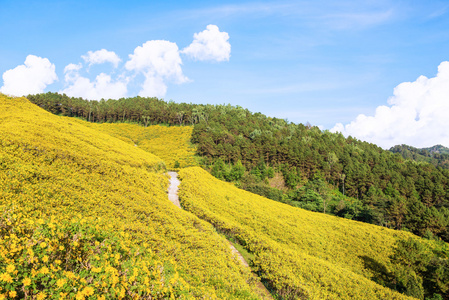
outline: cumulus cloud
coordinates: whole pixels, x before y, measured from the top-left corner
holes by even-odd
[[[115,68],[117,68],[119,63],[121,62],[121,60],[118,55],[115,52],[111,51],[107,51],[106,49],[103,49],[96,51],[90,51],[89,50],[87,54],[82,56],[83,60],[87,63],[89,64],[89,66],[96,64],[101,64],[109,62],[109,63],[113,64]]]
[[[75,97],[81,97],[92,100],[109,99],[117,99],[126,96],[127,90],[128,79],[123,77],[116,80],[112,80],[111,76],[101,72],[92,83],[89,78],[84,77],[79,74],[79,70],[82,68],[82,64],[69,64],[64,68],[65,77],[65,81],[68,86],[60,92]]]
[[[50,62],[47,58],[43,58],[33,55],[28,55],[23,65],[20,65],[13,69],[8,70],[3,73],[3,80],[4,84],[0,89],[2,93],[18,96],[33,94],[42,93],[47,86],[57,80],[59,80],[55,72],[55,65]]]
[[[179,52],[178,46],[174,43],[163,40],[151,40],[153,41],[148,41],[141,46],[136,47],[133,54],[129,54],[129,60],[125,63],[125,68],[130,71],[143,74],[145,76],[145,80],[139,93],[142,96],[151,96],[162,97],[165,95],[167,87],[167,82],[182,83],[187,82],[188,78],[183,74],[181,66],[182,62]]]
[[[346,136],[350,135],[359,139],[375,143],[384,148],[388,148],[398,144],[406,144],[418,147],[428,147],[437,144],[449,145],[449,62],[445,61],[439,65],[437,75],[431,79],[421,75],[415,82],[405,82],[400,84],[394,89],[393,96],[389,98],[388,105],[379,106],[373,116],[360,115],[348,125],[337,124],[330,131],[335,132],[341,132]]]
[[[142,86],[142,89],[139,94],[140,96],[155,97],[161,98],[166,95],[167,90],[167,86],[164,82],[162,78],[158,77],[150,76],[146,76],[145,80]]]
[[[164,40],[150,40],[134,49],[134,53],[130,54],[122,74],[118,76],[114,75],[117,70],[111,75],[101,73],[93,79],[85,77],[90,66],[97,64],[111,63],[117,69],[122,60],[115,52],[104,49],[93,51],[89,51],[81,57],[83,61],[77,64],[71,63],[64,68],[64,88],[60,92],[71,96],[97,100],[104,98],[118,98],[126,96],[128,89],[128,84],[132,81],[133,86],[140,86],[139,96],[147,96],[164,97],[169,83],[179,84],[191,81],[183,74],[181,53],[191,57],[196,60],[227,61],[230,55],[229,35],[225,32],[220,32],[216,25],[208,25],[206,30],[194,34],[194,40],[191,45],[180,51],[176,43]],[[47,86],[58,79],[55,70],[55,66],[46,58],[41,58],[30,54],[26,59],[24,65],[20,65],[13,69],[6,71],[3,75],[4,85],[0,88],[0,92],[13,95],[22,95],[42,93]]]
[[[64,73],[66,74],[66,80],[67,82],[67,77],[75,73],[71,71],[77,71],[81,69],[82,68],[82,64],[81,63],[77,64],[69,63],[71,64],[67,65],[64,69]]]
[[[231,49],[231,46],[229,42],[229,37],[228,33],[224,32],[220,32],[218,27],[215,25],[208,25],[204,31],[194,34],[194,39],[192,43],[181,51],[187,55],[196,60],[205,61],[229,61]]]

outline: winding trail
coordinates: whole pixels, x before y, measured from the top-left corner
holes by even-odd
[[[168,197],[171,202],[178,207],[182,209],[179,200],[178,194],[178,190],[180,182],[178,178],[178,174],[175,172],[167,172],[170,177],[170,184],[168,190]],[[260,281],[256,284],[259,290],[260,296],[264,299],[274,300],[271,294]],[[233,254],[235,254],[238,259],[245,267],[249,268],[249,265],[239,251],[232,244],[232,243],[228,241],[229,246]]]
[[[178,196],[178,189],[180,182],[178,178],[177,179],[178,174],[175,172],[168,172],[168,173],[170,177],[170,184],[168,190],[168,197],[170,201],[178,207],[181,208]]]

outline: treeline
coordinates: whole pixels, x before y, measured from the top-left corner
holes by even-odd
[[[183,103],[179,104],[172,102],[167,102],[154,98],[144,98],[139,96],[131,98],[122,98],[117,100],[111,99],[98,101],[72,97],[62,94],[48,92],[44,94],[28,95],[27,97],[31,102],[52,113],[65,116],[81,118],[91,122],[131,122],[138,123],[145,126],[157,124],[178,125],[193,125],[207,118],[205,111],[212,109],[213,105],[196,105]]]
[[[394,154],[375,145],[350,137],[346,138],[341,134],[334,134],[309,125],[294,124],[282,119],[268,117],[260,113],[252,113],[238,106],[224,105],[201,105],[167,102],[153,98],[138,97],[115,100],[90,101],[79,98],[72,98],[54,93],[27,96],[32,102],[53,113],[68,116],[80,117],[93,122],[110,122],[123,121],[136,122],[144,125],[160,123],[171,125],[193,125],[192,142],[196,144],[204,166],[217,176],[257,193],[304,208],[324,212],[396,229],[408,230],[421,236],[439,237],[449,242],[449,170],[429,164],[406,160],[398,153]],[[283,187],[274,188],[271,181],[281,176]]]
[[[403,144],[401,145],[396,145],[388,150],[394,153],[399,153],[403,158],[421,162],[425,162],[433,164],[434,166],[449,169],[449,149],[441,145],[437,145],[429,148],[423,148],[421,149]]]

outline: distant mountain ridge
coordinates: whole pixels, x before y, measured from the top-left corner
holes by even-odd
[[[422,150],[426,150],[432,153],[449,154],[449,148],[444,146],[440,144],[434,146],[426,148],[422,148]]]
[[[449,169],[449,148],[439,144],[431,147],[425,148],[417,148],[408,145],[402,144],[390,148],[389,151],[401,154],[404,158],[419,162],[425,162],[430,163],[435,166],[444,168]]]

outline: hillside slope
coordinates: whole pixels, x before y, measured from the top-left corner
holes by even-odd
[[[11,98],[0,94],[0,284],[2,296],[43,299],[67,296],[83,299],[94,294],[108,298],[148,298],[257,299],[254,278],[233,256],[226,241],[216,233],[212,226],[189,213],[176,208],[167,199],[167,177],[160,172],[164,170],[164,162],[159,158],[132,145],[66,118],[55,116],[37,107],[24,98]]]
[[[161,158],[169,169],[178,171],[180,167],[195,166],[196,164],[194,157],[196,151],[195,147],[190,145],[190,140],[193,128],[192,126],[182,126],[184,127],[174,126],[169,127],[158,125],[153,125],[145,127],[136,124],[118,123],[92,123],[76,119],[70,118],[72,121],[108,134],[129,143],[137,146],[141,149],[156,155]]]
[[[393,252],[393,246],[397,240],[413,237],[408,233],[303,210],[270,200],[239,189],[230,184],[218,180],[200,168],[187,168],[179,172],[181,178],[180,201],[184,208],[214,225],[217,230],[235,238],[249,251],[255,255],[253,263],[263,281],[284,299],[409,299],[408,297],[381,286],[372,281],[376,271],[370,266],[374,264],[388,269],[390,265],[389,257]]]
[[[310,125],[296,124],[280,119],[252,112],[239,106],[166,102],[156,98],[137,97],[96,101],[70,97],[50,92],[45,94],[29,95],[30,101],[55,114],[81,118],[94,122],[133,122],[138,124],[194,125],[191,142],[196,146],[200,164],[218,177],[235,182],[244,189],[282,201],[290,201],[292,205],[324,212],[394,229],[407,230],[421,236],[436,236],[449,242],[449,169],[441,169],[429,164],[412,162],[372,144],[349,137],[324,131]],[[351,202],[339,196],[331,207],[321,209],[321,202],[334,198],[334,191],[339,191],[342,195],[352,197]],[[448,161],[444,154],[440,154],[445,165]],[[276,182],[270,186],[269,181],[273,175]],[[328,185],[330,189],[322,189],[323,184]]]

